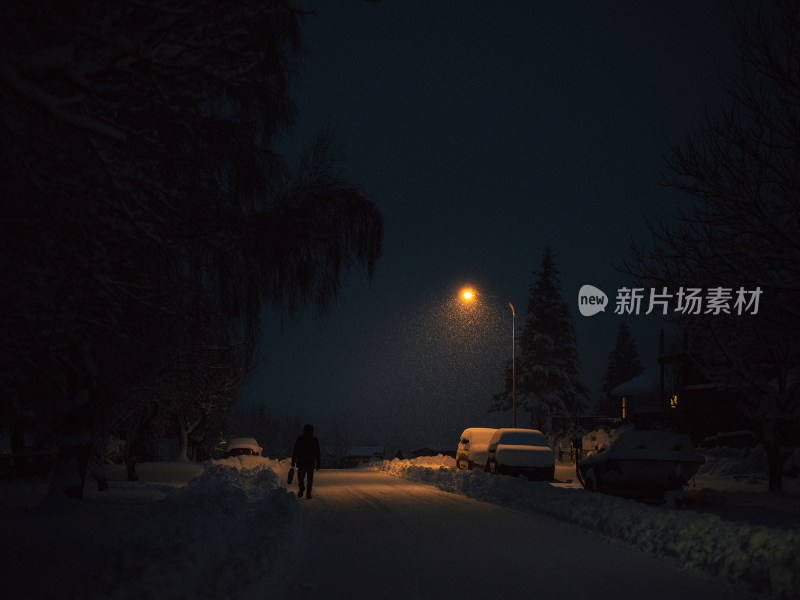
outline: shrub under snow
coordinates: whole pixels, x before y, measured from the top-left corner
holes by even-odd
[[[276,554],[280,552],[285,527],[294,521],[297,503],[292,494],[280,485],[273,469],[278,463],[259,457],[242,456],[213,462],[198,476],[160,501],[150,505],[127,526],[123,536],[125,548],[108,548],[103,563],[98,565],[95,578],[87,582],[78,597],[85,599],[93,598],[116,599],[230,597],[228,592],[262,588],[264,574],[272,573]]]

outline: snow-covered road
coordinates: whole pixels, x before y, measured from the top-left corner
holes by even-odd
[[[87,486],[85,501],[46,501],[47,480],[3,482],[0,486],[0,549],[3,597],[90,600],[143,600],[263,598],[401,598],[405,599],[536,598],[738,598],[745,590],[765,600],[800,598],[800,534],[794,512],[783,527],[768,527],[761,521],[764,510],[782,516],[800,494],[794,492],[778,497],[753,491],[755,484],[724,478],[719,470],[750,473],[713,458],[702,485],[714,485],[713,506],[704,506],[705,512],[648,505],[571,488],[572,469],[556,469],[560,482],[535,482],[476,471],[456,471],[451,456],[386,461],[364,469],[318,471],[312,500],[299,499],[285,488],[288,461],[242,456],[204,463],[148,463],[141,466],[139,483],[127,482],[122,468],[104,493]],[[713,514],[715,506],[736,507],[754,512],[747,519],[731,521]]]
[[[372,470],[324,470],[317,473],[313,499],[302,501],[293,547],[284,554],[284,589],[278,597],[371,599],[380,598],[442,598],[535,597],[539,599],[600,597],[660,599],[691,598],[737,598],[736,592],[721,582],[684,571],[676,561],[638,552],[628,546],[611,544],[606,538],[570,524],[465,497]]]

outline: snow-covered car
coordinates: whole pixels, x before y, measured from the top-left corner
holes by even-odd
[[[224,455],[225,458],[243,455],[260,455],[263,449],[254,438],[232,438],[226,448]]]
[[[515,428],[502,428],[495,431],[489,442],[487,453],[486,470],[496,474],[524,475],[531,479],[549,480],[554,478],[555,464],[555,458],[554,453],[543,434],[539,430]]]
[[[696,473],[706,459],[696,450],[687,436],[663,431],[633,430],[622,434],[607,447],[577,463],[577,476],[585,489],[645,500],[661,500],[666,492],[681,490]]]
[[[456,454],[456,465],[457,469],[473,469],[477,464],[481,469],[487,464],[488,456],[488,446],[492,435],[496,432],[496,428],[468,428],[461,434]]]

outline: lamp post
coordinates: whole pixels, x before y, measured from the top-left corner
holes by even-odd
[[[512,426],[516,429],[516,396],[515,389],[516,385],[515,366],[515,310],[513,305],[508,299],[503,297],[480,293],[471,288],[463,289],[461,293],[462,298],[468,301],[473,299],[478,296],[497,299],[505,301],[511,309],[512,313],[512,401]]]

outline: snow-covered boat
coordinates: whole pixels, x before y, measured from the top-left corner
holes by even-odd
[[[683,489],[704,462],[703,456],[696,450],[687,436],[668,432],[644,430],[632,430],[624,433],[605,448],[577,463],[577,477],[587,490],[600,491],[616,495],[646,499],[661,499],[666,492]]]

